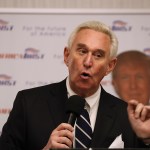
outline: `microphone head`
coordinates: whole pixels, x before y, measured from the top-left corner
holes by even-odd
[[[77,95],[72,95],[74,96],[69,96],[71,97],[67,100],[66,105],[66,112],[69,113],[73,113],[77,115],[78,116],[79,116],[81,112],[84,108],[85,104],[85,99]]]

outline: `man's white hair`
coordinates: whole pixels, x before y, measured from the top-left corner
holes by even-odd
[[[89,21],[85,22],[76,27],[71,34],[68,40],[68,47],[71,48],[74,40],[78,32],[84,29],[91,29],[96,31],[101,32],[108,35],[110,38],[111,43],[110,50],[110,57],[116,57],[118,48],[118,40],[116,36],[113,32],[108,26],[101,22],[97,21]]]

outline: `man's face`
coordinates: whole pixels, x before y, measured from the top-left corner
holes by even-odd
[[[109,36],[103,33],[99,32],[89,29],[84,29],[79,32],[78,33],[73,42],[71,49],[65,48],[64,55],[64,60],[67,66],[68,66],[69,74],[69,82],[71,87],[74,92],[81,96],[86,97],[92,95],[98,89],[100,82],[103,78],[106,75],[114,68],[116,61],[116,59],[112,60],[110,60],[110,40]]]
[[[148,71],[145,66],[141,65],[140,63],[136,64],[132,63],[128,63],[120,65],[117,71],[117,75],[115,79],[113,80],[113,84],[115,89],[117,93],[120,97],[121,98],[128,102],[129,100],[134,99],[135,99],[143,103],[143,104],[147,104],[149,100],[150,96],[150,91],[149,93],[150,85],[150,77]]]

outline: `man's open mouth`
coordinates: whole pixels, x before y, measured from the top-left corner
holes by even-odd
[[[88,79],[87,78],[91,77],[90,74],[84,72],[84,73],[81,74],[82,78]]]

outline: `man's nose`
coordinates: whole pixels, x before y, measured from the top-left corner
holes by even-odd
[[[92,66],[93,62],[91,61],[93,61],[92,58],[92,54],[90,53],[88,53],[85,58],[84,61],[84,66],[88,68]]]
[[[133,89],[137,88],[137,83],[136,79],[132,77],[129,84],[130,84],[131,89]]]

